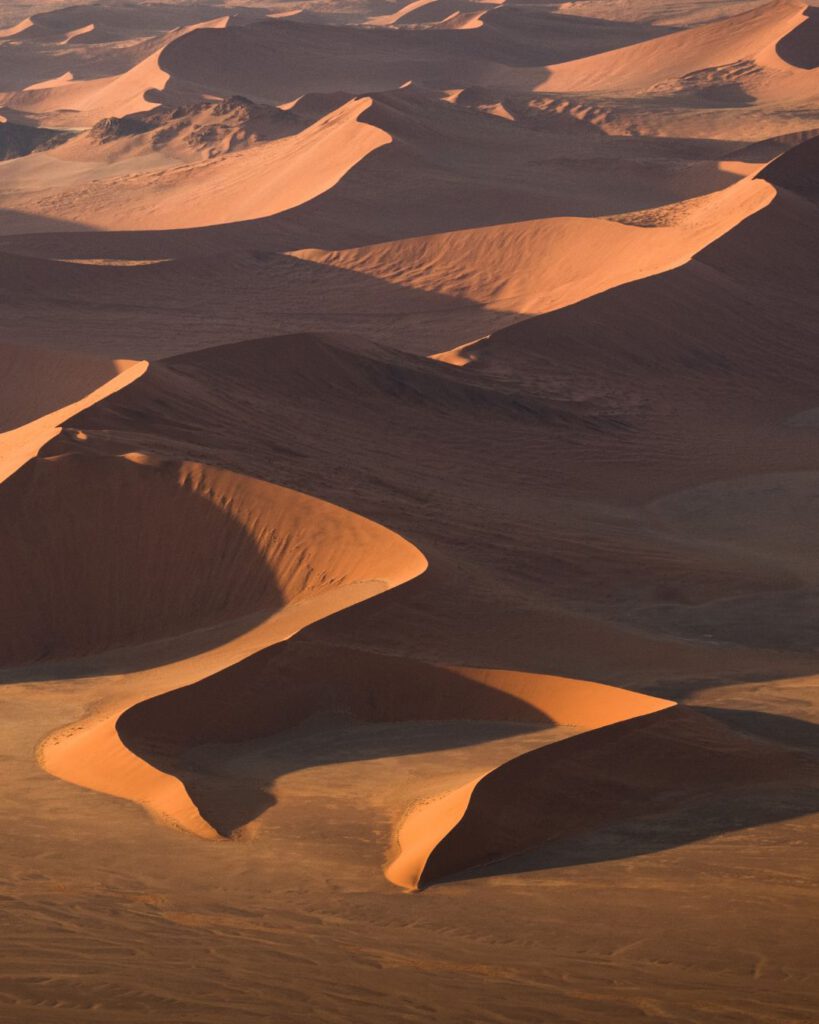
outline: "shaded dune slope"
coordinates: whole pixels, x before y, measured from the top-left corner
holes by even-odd
[[[302,494],[202,465],[165,463],[134,455],[120,457],[60,457],[37,460],[22,469],[0,489],[0,511],[6,568],[0,598],[0,659],[5,666],[45,659],[72,659],[119,648],[172,639],[194,630],[207,647],[206,627],[230,627],[236,634],[296,603],[306,610],[310,601],[333,593],[338,607],[369,593],[375,593],[422,570],[425,561],[414,548],[382,527]]]
[[[791,432],[776,427],[777,419],[816,403],[816,385],[787,360],[750,445],[733,445],[733,438],[746,427],[747,411],[730,394],[712,403],[695,363],[686,374],[691,397],[669,409],[661,399],[667,378],[650,379],[658,406],[635,400],[620,374],[631,374],[627,358],[644,359],[632,321],[625,322],[623,339],[636,348],[634,357],[612,350],[610,362],[600,360],[598,335],[589,334],[588,352],[575,337],[565,344],[571,378],[538,364],[543,335],[535,334],[518,361],[511,345],[499,348],[491,371],[477,362],[465,369],[363,346],[355,339],[304,335],[260,340],[179,356],[154,366],[138,386],[76,418],[60,441],[64,450],[148,450],[166,457],[210,459],[240,471],[310,491],[384,523],[421,547],[432,564],[421,579],[365,608],[328,619],[320,628],[339,643],[348,641],[406,652],[408,631],[424,659],[458,664],[473,658],[537,671],[545,662],[563,675],[620,679],[659,656],[668,673],[738,671],[740,649],[678,643],[674,637],[632,631],[617,618],[658,602],[700,605],[744,592],[774,593],[799,587],[801,576],[769,553],[693,541],[641,509],[641,503],[688,480],[701,482],[704,466],[717,477],[769,466],[814,464],[815,452],[811,438],[795,449]],[[716,451],[703,424],[716,421],[732,445]],[[542,489],[543,465],[562,492],[553,496]],[[624,488],[622,461],[641,467]],[[413,455],[413,444],[423,443],[428,456],[424,466]],[[495,522],[505,524],[501,537],[491,531]]]
[[[526,14],[496,11],[471,31],[401,31],[376,25],[365,27],[323,24],[295,19],[274,19],[245,26],[238,25],[219,30],[200,29],[168,44],[160,56],[160,67],[169,74],[166,96],[200,90],[224,96],[239,92],[256,100],[277,103],[292,102],[307,92],[342,90],[357,93],[396,88],[411,79],[446,88],[467,83],[482,84],[516,79],[513,69],[530,68],[583,55],[666,31],[643,26],[597,23],[594,37],[580,41],[563,17],[547,11]],[[539,67],[530,77],[543,78]]]
[[[399,855],[387,868],[388,878],[407,888],[421,888],[473,868],[511,856],[558,839],[565,839],[631,818],[651,815],[718,790],[809,776],[813,765],[798,755],[751,739],[686,708],[676,706],[654,711],[524,753],[457,790],[411,809],[398,831]]]
[[[588,682],[520,673],[439,666],[340,647],[294,641],[262,652],[197,683],[148,699],[124,711],[117,723],[118,735],[129,750],[160,770],[180,779],[201,816],[220,836],[239,834],[275,801],[271,788],[275,780],[227,778],[196,770],[190,760],[192,750],[200,745],[248,742],[286,732],[310,720],[328,721],[353,719],[360,722],[475,721],[507,722],[529,729],[568,724],[590,729],[620,718],[667,706],[667,702]]]

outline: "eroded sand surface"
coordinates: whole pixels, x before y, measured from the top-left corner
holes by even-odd
[[[819,363],[819,10],[797,0],[307,1],[303,4],[54,4],[11,0],[0,4],[0,729],[4,842],[0,845],[0,1018],[13,1024],[227,1024],[321,1022],[808,1024],[819,1017],[816,941],[819,828]]]

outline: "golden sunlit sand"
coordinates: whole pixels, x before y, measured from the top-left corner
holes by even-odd
[[[307,0],[299,5],[0,0],[0,751],[4,763],[0,1019],[11,1024],[398,1024],[434,1021],[446,1024],[812,1024],[819,1016],[815,931],[819,829],[819,433],[819,10],[798,0]]]

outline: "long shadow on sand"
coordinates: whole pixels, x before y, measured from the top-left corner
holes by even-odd
[[[437,666],[426,665],[421,676],[416,663],[290,641],[267,650],[202,681],[145,700],[121,714],[116,729],[126,747],[155,768],[179,778],[202,818],[221,836],[233,836],[277,803],[272,788],[277,778],[317,765],[392,757],[450,749],[550,728],[554,719],[528,701]],[[232,775],[223,770],[222,761],[254,749],[261,752],[250,768]],[[219,744],[218,757],[202,760],[202,753]],[[364,735],[353,727],[366,725]]]
[[[546,871],[552,869],[629,859],[676,849],[701,841],[753,828],[797,819],[819,812],[819,759],[804,757],[801,769],[788,778],[774,778],[731,788],[722,787],[716,777],[711,793],[698,793],[672,807],[552,841],[519,854],[436,879],[428,884],[437,885],[464,880]],[[784,716],[716,708],[696,708],[699,712],[742,731],[802,749],[819,750],[819,726]]]

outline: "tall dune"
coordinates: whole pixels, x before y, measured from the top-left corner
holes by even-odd
[[[244,631],[246,623],[267,618],[296,603],[307,609],[310,600],[336,590],[339,607],[347,601],[345,594],[374,593],[423,569],[424,560],[413,547],[383,528],[317,500],[261,482],[192,463],[165,463],[134,455],[122,457],[86,456],[41,459],[27,465],[0,489],[0,513],[6,545],[0,661],[6,665],[42,659],[70,659],[119,648],[169,640],[194,630],[206,646],[208,626]],[[63,509],[61,516],[50,515],[54,506]],[[34,550],[42,555],[31,563]]]

